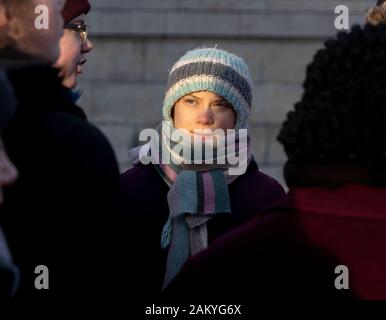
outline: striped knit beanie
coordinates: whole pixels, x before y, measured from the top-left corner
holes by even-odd
[[[177,61],[170,71],[163,106],[163,114],[164,120],[172,120],[172,110],[176,102],[185,95],[195,92],[202,91],[209,91],[215,93],[224,98],[232,105],[236,112],[237,117],[235,129],[248,128],[248,121],[252,99],[252,82],[249,69],[243,59],[229,52],[215,48],[199,48],[188,52]]]

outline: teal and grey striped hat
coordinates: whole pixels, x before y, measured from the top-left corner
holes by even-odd
[[[235,129],[247,128],[252,99],[252,82],[249,69],[243,59],[229,52],[215,48],[199,48],[188,52],[176,62],[170,71],[163,106],[163,114],[164,120],[171,120],[172,108],[177,101],[184,96],[191,93],[201,91],[208,91],[213,92],[226,99],[234,108],[237,115]]]

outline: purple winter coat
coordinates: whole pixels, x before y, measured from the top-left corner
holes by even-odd
[[[127,213],[132,222],[133,228],[130,232],[131,241],[133,245],[129,250],[133,259],[133,278],[132,289],[136,292],[138,300],[149,299],[149,301],[160,293],[166,265],[167,249],[162,249],[160,244],[162,229],[168,218],[169,214],[167,195],[169,188],[158,173],[153,165],[139,165],[126,171],[121,177]],[[285,195],[285,191],[277,181],[258,170],[257,163],[251,162],[245,174],[239,177],[229,185],[229,191],[232,213],[228,215],[219,215],[208,221],[207,225],[208,231],[208,241],[209,245],[218,237],[233,229],[272,204],[283,199]]]

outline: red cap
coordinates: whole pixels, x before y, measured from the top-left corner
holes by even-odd
[[[82,14],[86,14],[90,11],[91,7],[91,6],[88,0],[67,0],[63,8],[62,13],[63,18],[65,23],[69,22],[78,16]]]

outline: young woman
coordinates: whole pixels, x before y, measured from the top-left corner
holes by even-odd
[[[133,283],[138,297],[141,293],[146,296],[159,293],[175,276],[187,258],[206,248],[214,239],[237,226],[272,203],[284,197],[284,190],[275,180],[260,171],[250,152],[250,143],[243,143],[241,129],[247,129],[252,97],[252,82],[248,67],[241,58],[231,53],[215,48],[200,48],[188,52],[176,62],[170,72],[163,107],[164,123],[158,129],[161,151],[155,157],[152,143],[129,151],[134,166],[121,176],[127,209],[133,222],[131,233],[133,237],[133,244],[132,248],[134,271]],[[221,162],[221,150],[227,155],[236,153],[242,156],[241,162],[246,162],[246,170],[231,173],[233,166],[229,161]],[[213,145],[213,163],[209,163],[205,157],[189,158],[192,153],[196,154]],[[151,150],[152,162],[147,165],[143,164],[143,151],[146,147]],[[175,152],[180,147],[186,147],[187,137],[191,137],[191,153]],[[231,142],[231,135],[226,135],[228,129],[235,129],[236,140]],[[209,132],[194,133],[201,128]],[[224,136],[218,135],[219,130],[224,130]],[[225,135],[226,145],[221,143]]]
[[[85,24],[84,19],[85,15],[90,11],[91,6],[88,0],[67,0],[62,11],[62,15],[64,20],[64,31],[60,41],[60,56],[54,66],[60,70],[59,76],[63,77],[63,85],[68,88],[72,89],[76,87],[78,75],[82,73],[82,69],[87,60],[86,56],[93,48],[91,41],[87,38],[88,30],[88,26]]]

